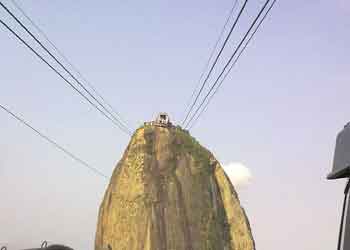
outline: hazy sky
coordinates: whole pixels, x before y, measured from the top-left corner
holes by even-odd
[[[298,249],[317,250],[328,250],[336,247],[344,181],[326,182],[325,178],[331,167],[336,134],[350,118],[349,100],[350,54],[350,4],[345,0],[303,0],[287,1],[279,0],[269,17],[215,98],[207,112],[191,132],[201,143],[212,151],[222,163],[241,162],[250,168],[253,178],[251,184],[239,192],[240,198],[248,213],[258,250]],[[23,0],[18,2],[85,75],[130,122],[136,128],[144,121],[151,120],[160,111],[167,111],[177,124],[183,113],[185,106],[234,0],[120,1],[66,1]],[[93,249],[98,208],[108,182],[92,173],[43,141],[0,110],[0,244],[7,244],[12,249],[40,246],[42,240],[66,244],[77,249]],[[0,103],[7,106],[76,154],[109,176],[130,139],[89,106],[1,26],[0,31]],[[251,0],[237,31],[224,54],[228,56],[253,15],[264,1]],[[14,25],[6,13],[1,9],[0,18]],[[13,9],[10,0],[3,1]]]

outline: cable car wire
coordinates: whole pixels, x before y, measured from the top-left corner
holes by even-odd
[[[196,118],[192,123],[190,127],[189,126],[189,130],[191,130],[198,120],[201,115],[205,112],[210,102],[214,96],[218,91],[222,84],[225,80],[234,66],[235,66],[240,57],[243,53],[254,36],[259,29],[261,25],[264,21],[276,2],[278,0],[274,0],[273,2],[263,17],[258,24],[248,40],[245,44],[243,48],[240,52],[237,57],[231,65],[229,69],[221,80],[217,87],[213,93],[209,98],[204,107]]]
[[[208,80],[213,70],[216,65],[218,60],[222,53],[230,37],[244,10],[248,1],[249,0],[245,0],[244,4],[243,5],[228,34],[218,54],[215,59],[215,60],[210,69],[201,87],[199,92],[196,96],[196,97],[189,110],[185,118],[182,122],[182,125],[184,125],[189,116],[193,109],[198,99],[202,92],[204,87]]]
[[[67,155],[74,160],[78,162],[93,172],[97,175],[102,176],[100,177],[108,178],[107,176],[94,167],[93,167],[89,164],[80,158],[75,155],[52,139],[47,136],[35,128],[22,118],[17,115],[11,111],[11,110],[4,106],[0,104],[0,108],[2,109],[12,117],[36,133],[37,135],[51,144],[56,148],[63,152]]]
[[[184,118],[187,111],[187,109],[190,107],[191,103],[191,102],[197,91],[200,85],[202,79],[209,66],[209,65],[220,42],[228,24],[232,17],[235,9],[236,9],[238,1],[239,0],[235,0],[233,5],[231,9],[230,10],[229,14],[227,17],[223,27],[220,32],[218,39],[217,39],[215,44],[212,49],[209,57],[206,63],[198,80],[197,84],[192,92],[192,93],[186,104],[185,109],[183,116]],[[11,0],[13,1],[15,0]]]
[[[203,105],[206,100],[215,87],[222,76],[223,75],[230,64],[245,40],[255,25],[266,8],[270,0],[267,0],[260,11],[256,18],[255,18],[253,22],[241,41],[232,55],[226,64],[224,68],[217,78],[213,85],[211,87],[207,94],[192,116],[185,126],[186,129],[188,126],[195,117],[198,112]],[[275,1],[277,0],[273,0]]]
[[[81,72],[54,43],[47,35],[29,16],[24,10],[15,0],[10,0],[13,4],[30,23],[44,38],[65,61],[80,77],[92,90],[111,110],[119,119],[126,127],[129,127],[127,122],[122,116],[100,93],[96,88]]]
[[[113,119],[110,117],[86,96],[69,81],[56,69],[48,62],[36,51],[25,41],[10,27],[4,22],[0,19],[0,23],[12,33],[19,40],[29,49],[41,60],[50,68],[57,74],[68,84],[77,92],[87,101],[103,115],[115,125],[122,130],[122,131],[131,136],[131,132],[127,130],[126,130],[121,126]]]
[[[8,12],[11,16],[38,44],[64,69],[65,73],[66,72],[76,81],[79,86],[83,88],[86,93],[98,103],[112,118],[115,122],[119,124],[118,126],[119,128],[123,127],[122,131],[128,131],[126,132],[130,135],[132,134],[130,130],[122,123],[95,97],[72,73],[54,56],[42,43],[15,15],[1,2],[0,1],[0,6]],[[76,87],[72,88],[77,91]],[[72,84],[68,84],[72,87],[73,87]],[[98,105],[94,105],[95,107]]]
[[[91,97],[117,122],[122,127],[124,127],[124,130],[128,131],[128,134],[131,135],[131,131],[112,114],[101,102],[97,100],[85,86],[67,69],[50,51],[42,44],[40,40],[36,38],[34,34],[13,14],[2,2],[0,2],[0,6],[6,10],[11,16],[37,43],[55,60],[72,78],[77,82],[79,86],[83,88],[88,94]]]

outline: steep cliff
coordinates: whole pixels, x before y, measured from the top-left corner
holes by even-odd
[[[137,130],[133,136],[123,156],[114,171],[100,208],[95,243],[95,250],[109,249],[118,250],[251,250],[255,248],[248,220],[240,205],[238,197],[232,185],[214,156],[185,131],[178,127],[160,127],[152,125],[147,125]]]

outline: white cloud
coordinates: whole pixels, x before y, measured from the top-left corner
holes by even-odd
[[[223,168],[225,172],[234,186],[234,187],[238,188],[245,187],[249,184],[251,183],[252,177],[251,171],[244,164],[237,162],[233,162],[224,165]]]

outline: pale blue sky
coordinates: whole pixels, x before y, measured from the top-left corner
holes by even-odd
[[[251,168],[254,179],[250,186],[238,193],[249,216],[258,250],[296,249],[327,250],[336,247],[344,181],[328,182],[324,177],[330,171],[336,134],[350,118],[349,102],[350,30],[350,4],[345,0],[328,1],[324,0],[292,1],[280,0],[229,77],[205,114],[191,133],[223,163],[239,161]],[[151,120],[160,111],[166,111],[177,123],[183,113],[186,102],[193,89],[232,4],[233,0],[150,1],[65,1],[23,0],[18,2],[58,46],[135,128],[144,121]],[[3,112],[0,112],[0,198],[0,244],[8,243],[9,249],[33,247],[45,239],[52,242],[65,243],[77,249],[93,249],[97,213],[107,182],[91,173],[34,135]],[[1,27],[0,32],[0,103],[7,106],[109,176],[130,139],[81,100],[69,87]],[[248,24],[248,20],[264,1],[251,0],[248,7],[249,13],[245,14],[225,55],[227,56]],[[14,24],[1,9],[0,18]],[[3,0],[5,4],[12,7],[10,0]]]

